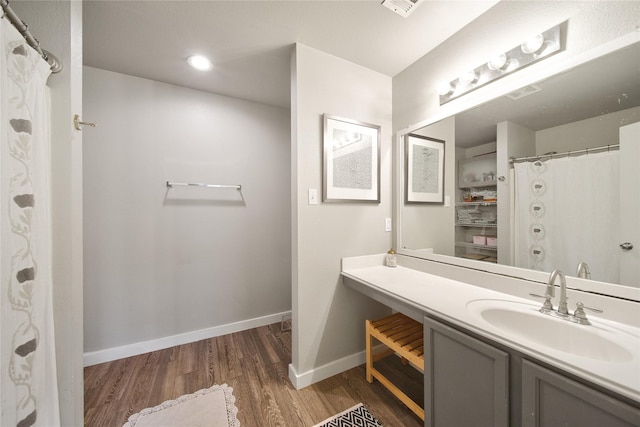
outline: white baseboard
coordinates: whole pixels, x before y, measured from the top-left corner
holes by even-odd
[[[366,359],[366,351],[362,351],[357,353],[350,355],[308,371],[304,373],[298,373],[292,363],[289,366],[289,378],[296,390],[301,389],[315,383],[353,368],[365,363]]]
[[[279,322],[285,317],[291,318],[291,310],[279,313],[208,328],[156,339],[97,351],[84,353],[83,358],[85,367],[159,350],[168,348],[201,340],[246,330]]]

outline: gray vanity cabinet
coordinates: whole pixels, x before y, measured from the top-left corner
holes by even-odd
[[[507,353],[456,330],[426,316],[424,320],[425,390],[425,426],[432,427],[507,427],[509,423],[509,357]]]
[[[640,410],[580,383],[524,359],[522,366],[522,427],[553,427],[557,426],[576,427],[602,426],[611,427],[635,427],[640,426]]]
[[[542,366],[514,350],[484,339],[478,339],[457,328],[452,327],[430,317],[424,317],[424,352],[425,362],[424,379],[425,427],[505,427],[509,426],[540,427],[640,427],[640,408],[615,398],[611,395],[561,373]]]

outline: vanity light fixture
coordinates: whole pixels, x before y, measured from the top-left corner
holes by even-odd
[[[342,147],[358,142],[362,139],[362,134],[354,132],[345,132],[344,134],[337,138],[334,145],[334,149],[342,148]]]
[[[548,57],[562,50],[561,39],[561,29],[565,24],[563,23],[539,34],[534,35],[510,50],[496,55],[491,58],[484,64],[466,72],[450,82],[439,84],[437,89],[439,96],[440,106],[465,94],[524,67]]]
[[[199,55],[195,55],[193,56],[189,56],[187,59],[188,64],[192,67],[198,70],[202,71],[206,71],[212,69],[213,65],[209,59],[203,56]]]

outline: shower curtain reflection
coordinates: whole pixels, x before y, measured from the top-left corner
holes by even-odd
[[[618,232],[620,211],[619,206],[619,151],[613,151],[520,163],[515,163],[515,266],[549,272],[558,268],[567,274],[574,275],[579,262],[586,262],[589,266],[594,280],[615,283],[619,283],[619,269]]]

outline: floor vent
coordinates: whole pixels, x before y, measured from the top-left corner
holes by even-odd
[[[383,0],[381,4],[385,7],[401,16],[406,18],[416,9],[418,5],[422,3],[425,0]]]

